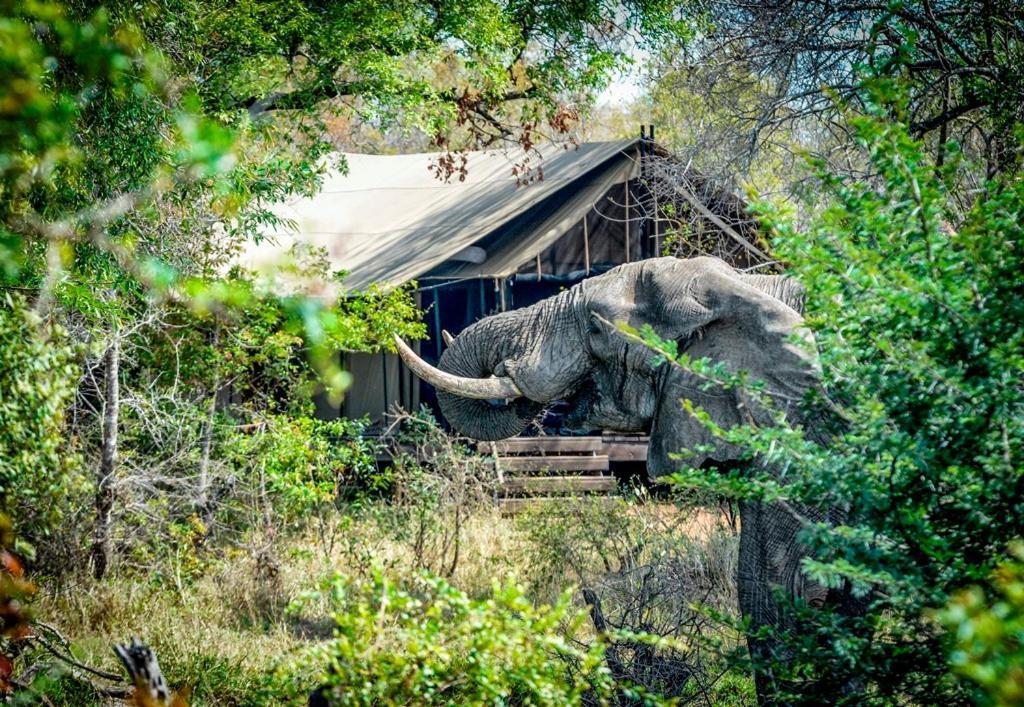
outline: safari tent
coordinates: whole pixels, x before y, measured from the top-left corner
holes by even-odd
[[[299,199],[275,209],[290,228],[281,228],[246,257],[256,268],[297,243],[323,249],[334,269],[348,271],[342,287],[355,291],[377,283],[389,287],[415,281],[417,302],[424,309],[429,338],[416,344],[419,355],[434,364],[443,352],[442,329],[454,335],[477,320],[494,312],[527,306],[619,264],[658,256],[676,232],[697,228],[730,245],[700,248],[746,266],[759,262],[756,247],[736,249],[736,239],[753,243],[757,238],[741,200],[731,193],[704,188],[698,175],[678,164],[649,137],[628,140],[539,147],[529,153],[471,152],[447,180],[438,176],[439,154],[376,155],[346,154],[347,172],[333,171],[316,197]],[[344,363],[356,380],[339,409],[322,402],[319,413],[326,417],[367,415],[379,422],[394,403],[413,410],[422,403],[435,406],[433,391],[413,377],[394,354],[348,354]]]

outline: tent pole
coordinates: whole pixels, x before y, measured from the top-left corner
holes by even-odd
[[[589,209],[583,217],[583,229],[584,247],[585,269],[586,273],[589,275],[591,267],[590,264],[590,257],[589,240],[588,225]]]
[[[483,278],[478,278],[479,287],[480,319],[487,315],[486,303],[486,299],[485,288]]]
[[[499,312],[505,312],[505,300],[504,281],[499,278],[494,278],[494,287],[497,298],[497,304]]]
[[[441,321],[440,314],[438,288],[433,289],[433,301],[434,317],[435,333],[434,331],[437,360],[439,361],[441,356],[442,350]]]
[[[382,425],[385,421],[385,417],[387,413],[389,400],[388,395],[387,357],[387,353],[382,351],[381,353],[382,361],[383,387],[383,409],[381,417]]]
[[[630,261],[630,201],[630,192],[629,179],[627,178],[624,183],[625,193],[625,220],[624,224],[625,232],[625,260],[628,264]]]
[[[540,253],[538,253],[536,257],[536,265],[537,269],[538,283],[542,278],[542,269]]]

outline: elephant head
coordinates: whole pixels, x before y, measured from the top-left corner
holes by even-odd
[[[788,410],[815,384],[817,368],[811,338],[799,315],[801,288],[782,277],[741,275],[719,259],[705,257],[692,259],[660,258],[619,266],[533,306],[491,316],[472,325],[453,340],[435,369],[422,361],[399,340],[402,356],[418,375],[436,386],[444,417],[463,435],[490,441],[516,435],[552,400],[568,400],[572,405],[571,417],[590,428],[651,433],[648,469],[653,477],[674,471],[669,453],[715,443],[705,426],[683,410],[681,399],[689,399],[710,413],[715,422],[724,427],[763,416],[764,412],[737,399],[738,391],[716,388],[679,367],[658,366],[652,350],[621,333],[613,323],[621,321],[636,328],[648,323],[661,338],[674,341],[695,359],[706,357],[766,383],[768,392]],[[709,457],[722,461],[736,457],[737,451],[720,446],[693,460],[698,464]]]

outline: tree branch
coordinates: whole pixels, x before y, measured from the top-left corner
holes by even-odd
[[[920,136],[946,124],[968,113],[988,105],[987,101],[976,98],[965,103],[952,107],[928,119],[910,124],[910,129],[916,136]]]

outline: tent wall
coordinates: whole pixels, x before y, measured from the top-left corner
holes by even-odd
[[[400,361],[397,355],[388,353],[351,353],[344,357],[343,365],[353,377],[353,382],[346,394],[340,410],[343,417],[356,418],[368,416],[373,424],[379,424],[384,421],[385,414],[396,404],[408,410],[416,410],[419,406],[419,382]]]

